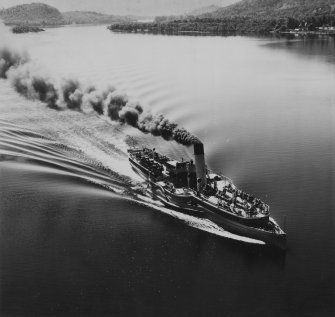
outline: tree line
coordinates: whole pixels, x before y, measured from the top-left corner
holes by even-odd
[[[293,29],[300,26],[313,28],[320,27],[327,25],[335,25],[335,14],[328,14],[330,15],[314,16],[309,16],[304,18],[298,19],[288,17],[286,18],[277,19],[261,17],[244,17],[238,16],[219,19],[209,18],[189,17],[185,19],[165,20],[161,18],[156,19],[154,22],[146,23],[135,22],[123,23],[115,23],[109,26],[108,28],[113,31],[130,32],[142,32],[168,34],[173,34],[187,32],[215,34],[236,33],[256,33],[265,34],[277,30],[283,31],[289,29]]]

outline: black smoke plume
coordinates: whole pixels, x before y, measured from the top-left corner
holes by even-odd
[[[28,66],[31,64],[23,64],[19,67],[10,68],[7,72],[6,77],[10,79],[13,86],[17,92],[29,99],[36,100],[46,103],[48,107],[56,109],[58,108],[59,93],[55,85],[49,78],[42,75],[37,71]]]
[[[33,87],[35,91],[36,91],[38,95],[38,99],[48,105],[48,107],[56,109],[58,108],[57,103],[59,96],[57,90],[54,85],[43,78],[40,78],[36,77],[33,83]]]
[[[104,114],[104,106],[107,96],[115,91],[115,87],[109,87],[104,90],[96,90],[94,86],[90,86],[86,91],[86,95],[85,93],[83,100],[85,108],[92,109],[100,115]]]
[[[76,80],[72,79],[65,79],[62,83],[60,88],[62,93],[63,100],[66,106],[71,110],[76,110],[80,111],[83,99],[84,94],[80,87],[80,83]]]
[[[150,133],[155,136],[160,136],[167,140],[173,140],[184,145],[190,145],[202,142],[199,139],[183,128],[180,128],[177,123],[170,121],[161,114],[153,114],[148,111],[145,111],[139,103],[130,101],[127,95],[117,92],[112,86],[104,90],[99,90],[92,86],[85,88],[77,79],[64,79],[59,83],[55,82],[52,78],[43,73],[32,63],[27,55],[15,52],[7,48],[0,49],[0,78],[9,79],[17,92],[29,99],[41,101],[51,108],[59,110],[67,109],[84,112],[89,111],[93,111],[100,115],[106,115],[113,121],[130,125],[145,133]]]
[[[162,114],[155,115],[148,113],[140,117],[138,123],[138,127],[141,131],[146,133],[150,133],[156,136],[161,136],[167,140],[174,140],[179,143],[185,145],[189,145],[196,144],[202,142],[195,136],[194,136],[189,132],[183,128],[178,127],[178,125],[174,122],[172,122],[165,118]]]
[[[11,50],[5,47],[0,49],[0,78],[7,78],[7,71],[13,67],[17,67],[26,63],[29,59],[25,54],[21,54]]]

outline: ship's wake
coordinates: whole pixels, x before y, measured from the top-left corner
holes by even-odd
[[[25,162],[43,167],[49,167],[59,174],[75,177],[98,184],[109,189],[117,192],[121,192],[132,183],[129,178],[113,171],[105,166],[97,160],[87,157],[84,152],[80,151],[41,135],[35,132],[8,122],[0,121],[0,157],[1,161]]]
[[[82,132],[85,136],[80,136],[79,129],[69,138],[76,144],[81,144],[76,148],[68,140],[66,145],[63,138],[61,143],[35,131],[7,121],[0,120],[0,165],[9,162],[13,164],[24,164],[35,171],[41,174],[46,172],[51,173],[55,176],[77,178],[105,190],[118,194],[125,199],[168,215],[183,222],[188,226],[226,238],[250,243],[263,244],[263,242],[239,236],[228,232],[209,220],[192,216],[167,208],[160,202],[152,198],[147,191],[146,184],[142,183],[135,173],[127,173],[127,169],[123,169],[124,163],[128,164],[125,151],[126,146],[111,146],[113,154],[107,150],[111,145],[106,141],[86,134],[86,130]],[[117,171],[118,167],[125,171],[127,175]]]

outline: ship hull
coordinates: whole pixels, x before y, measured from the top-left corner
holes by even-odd
[[[262,241],[270,244],[284,250],[287,248],[286,233],[278,234],[264,230],[254,227],[250,227],[234,221],[228,219],[218,215],[210,211],[205,211],[205,217],[210,220],[217,224],[224,229],[230,232],[246,237]],[[274,221],[270,219],[269,221]]]
[[[129,158],[131,165],[135,172],[141,176],[150,185],[150,191],[154,198],[158,199],[168,208],[199,217],[205,217],[229,232],[268,243],[281,249],[286,249],[286,233],[276,233],[255,227],[251,222],[247,224],[242,221],[235,219],[225,212],[213,205],[204,201],[198,196],[191,195],[186,196],[173,194],[172,192],[168,191],[158,184],[158,181],[151,175],[150,171],[131,158]],[[269,221],[274,222],[271,218],[267,217],[262,220],[265,226]]]

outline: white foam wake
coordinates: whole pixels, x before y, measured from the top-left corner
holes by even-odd
[[[187,225],[200,230],[219,236],[229,239],[240,241],[247,243],[265,245],[265,242],[258,240],[237,235],[225,230],[219,226],[208,219],[200,218],[182,213],[165,207],[162,203],[158,201],[143,195],[136,194],[136,199],[127,197],[126,199],[131,201],[154,209],[171,216],[186,223]]]

